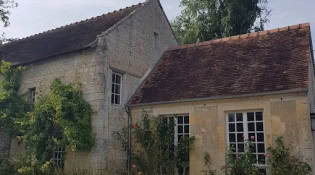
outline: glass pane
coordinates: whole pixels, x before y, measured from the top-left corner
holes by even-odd
[[[243,132],[243,123],[237,123],[237,131],[239,132]]]
[[[115,83],[115,74],[112,74],[112,82]]]
[[[187,125],[185,126],[184,127],[184,131],[185,133],[189,133],[189,126]]]
[[[256,112],[256,121],[262,121],[263,119],[262,112]]]
[[[248,113],[247,114],[247,120],[250,121],[254,121],[254,113],[252,112]]]
[[[254,144],[250,146],[252,153],[256,153],[256,144]]]
[[[183,118],[184,117],[181,116],[177,117],[178,124],[183,124]]]
[[[237,121],[243,121],[243,114],[241,113],[237,113],[236,115]]]
[[[255,142],[256,138],[255,137],[255,133],[249,133],[248,135],[248,139],[254,142]]]
[[[263,154],[259,154],[258,157],[258,162],[261,164],[265,164],[265,155]]]
[[[255,131],[255,127],[254,123],[248,123],[248,131]]]
[[[178,126],[178,133],[183,133],[183,126]]]
[[[229,124],[229,132],[235,132],[235,124]]]
[[[185,124],[189,124],[189,116],[185,116],[184,118],[184,122]]]
[[[180,142],[180,141],[183,136],[182,135],[178,135],[178,142]]]
[[[229,142],[236,142],[236,139],[235,134],[229,134]]]
[[[259,142],[263,142],[264,140],[264,134],[262,133],[257,133],[257,141]]]
[[[238,144],[238,152],[244,152],[244,144]]]
[[[114,104],[114,94],[112,94],[111,99],[111,103]]]
[[[235,122],[235,118],[234,113],[229,113],[229,117],[228,118],[229,122]]]
[[[115,104],[120,104],[120,96],[119,95],[115,95]]]
[[[258,122],[257,124],[256,122],[256,131],[263,131],[263,123],[262,122]]]
[[[243,134],[237,134],[237,141],[240,142],[244,142],[244,138]]]
[[[265,153],[265,145],[263,144],[258,144],[258,153]]]
[[[232,152],[236,152],[236,144],[230,144],[230,149],[232,149]]]
[[[117,84],[121,84],[121,77],[122,76],[118,75],[116,77],[116,82]]]
[[[114,85],[116,86],[115,91],[116,94],[120,94],[120,85]]]

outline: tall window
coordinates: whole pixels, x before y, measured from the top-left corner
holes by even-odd
[[[112,88],[111,103],[114,104],[121,104],[121,81],[122,75],[117,73],[113,73],[112,76]]]
[[[247,140],[252,140],[254,147],[251,148],[254,156],[257,162],[257,166],[261,168],[260,170],[264,175],[266,172],[264,164],[266,163],[265,158],[265,144],[264,131],[263,112],[233,112],[228,114],[228,139],[229,145],[232,149],[232,151],[235,155],[244,153],[245,149],[245,145]]]
[[[36,97],[36,88],[30,88],[29,91],[29,95],[30,103],[33,104],[35,103]]]
[[[175,131],[175,144],[177,145],[181,139],[181,138],[185,137],[189,137],[189,116],[185,116],[187,115],[183,116],[177,116],[175,119],[176,126]]]
[[[63,169],[64,165],[65,155],[65,150],[64,146],[63,148],[56,147],[55,149],[55,153],[54,158],[55,163],[58,167],[62,167]]]

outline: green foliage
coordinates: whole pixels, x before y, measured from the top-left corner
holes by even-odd
[[[211,160],[211,158],[208,152],[207,151],[204,155],[204,165],[208,168],[206,169],[201,171],[202,174],[205,175],[216,175],[216,171],[211,169],[211,163],[212,165]]]
[[[3,159],[0,159],[0,175],[12,175],[16,174],[16,172],[13,165],[7,160]]]
[[[268,17],[271,11],[267,8],[268,0],[206,0],[208,1],[200,0],[182,0],[181,5],[183,8],[181,15],[176,18],[172,23],[173,30],[175,31],[177,38],[181,44],[185,44],[205,41],[219,38],[248,33],[254,30],[256,31],[260,31],[264,30],[264,26],[268,21]]]
[[[282,137],[278,137],[275,142],[277,142],[276,143],[275,147],[270,147],[268,148],[268,152],[270,155],[268,159],[268,164],[270,168],[270,171],[272,175],[284,175],[282,174],[291,175],[306,175],[310,174],[311,170],[311,166],[304,162],[299,160],[290,154],[289,148],[285,147],[284,144],[283,139]]]
[[[254,165],[257,163],[255,158],[250,148],[254,146],[252,142],[250,141],[248,141],[245,147],[245,152],[242,154],[235,155],[232,150],[236,148],[230,148],[227,155],[227,163],[226,168],[227,168],[230,175],[258,175],[260,174],[258,168]]]
[[[7,27],[9,24],[9,17],[10,13],[9,9],[17,6],[17,3],[14,3],[14,0],[0,0],[0,20],[4,23],[4,27]]]
[[[8,62],[2,61],[0,70],[1,72],[0,76],[4,78],[0,83],[0,124],[6,133],[12,137],[16,136],[19,132],[20,123],[25,117],[29,109],[29,107],[24,99],[18,92],[20,85],[20,81],[21,73],[24,69],[21,67],[16,67],[12,66],[12,64]]]
[[[74,88],[71,86],[62,84],[60,80],[57,79],[53,81],[50,90],[50,94],[47,96],[42,98],[35,104],[34,111],[29,113],[29,119],[25,121],[23,127],[24,139],[26,143],[28,153],[26,159],[29,165],[40,165],[40,171],[44,166],[49,168],[51,157],[53,154],[55,146],[62,147],[69,146],[74,151],[78,150],[83,151],[90,150],[94,144],[95,140],[92,130],[91,121],[92,110],[90,105],[84,101],[82,93],[79,88]]]
[[[1,75],[3,79],[0,83],[0,119],[1,127],[12,137],[19,136],[26,144],[26,154],[22,156],[22,159],[17,162],[14,168],[17,169],[19,174],[48,174],[54,172],[54,165],[52,159],[55,147],[68,147],[73,151],[79,150],[82,151],[87,151],[91,149],[95,141],[95,137],[92,131],[92,127],[91,123],[92,109],[90,105],[83,99],[83,95],[80,88],[74,88],[70,85],[64,85],[61,81],[57,79],[52,82],[49,95],[38,99],[35,105],[28,104],[23,96],[19,94],[21,74],[23,69],[22,67],[15,67],[10,63],[3,61],[1,65]]]
[[[168,119],[161,117],[154,117],[150,116],[146,113],[143,113],[142,120],[134,125],[133,128],[134,140],[132,156],[133,167],[132,170],[132,174],[135,174],[139,172],[150,175],[158,175],[161,171],[169,175],[176,174],[176,169],[183,171],[189,164],[189,154],[193,148],[194,137],[186,138],[181,139],[178,145],[174,145],[174,128],[175,124],[173,116]]]

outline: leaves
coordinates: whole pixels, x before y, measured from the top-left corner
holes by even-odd
[[[186,44],[205,41],[219,38],[248,33],[252,31],[259,31],[264,30],[264,24],[266,24],[271,11],[267,8],[268,0],[206,0],[182,0],[180,5],[184,8],[181,14],[172,22],[172,26],[177,38],[181,44]]]

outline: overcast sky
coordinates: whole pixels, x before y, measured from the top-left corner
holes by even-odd
[[[5,29],[8,37],[21,38],[38,33],[85,19],[100,15],[144,1],[145,0],[15,0],[19,3],[19,7],[11,10],[12,12],[10,20],[11,21],[11,25]],[[271,29],[281,27],[308,22],[311,22],[313,37],[313,43],[315,40],[315,0],[269,0],[269,6],[272,10],[270,22],[267,26],[267,29]],[[173,20],[176,16],[180,14],[180,0],[160,0],[169,19]]]

